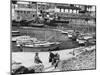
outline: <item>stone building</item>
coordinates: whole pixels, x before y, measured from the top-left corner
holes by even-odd
[[[41,11],[44,11],[52,14],[49,15],[55,14],[65,20],[69,21],[69,24],[74,25],[94,25],[95,27],[96,19],[95,12],[96,12],[95,8],[97,7],[90,5],[82,5],[68,4],[52,3],[35,2],[26,2],[18,1],[14,4],[13,2],[12,5],[12,19],[19,21],[22,20],[31,20],[35,18],[36,16],[41,15]]]

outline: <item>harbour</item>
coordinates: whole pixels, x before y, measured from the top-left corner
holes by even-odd
[[[12,75],[40,73],[47,72],[56,72],[61,71],[59,72],[66,71],[81,70],[86,69],[84,70],[95,69],[96,67],[96,20],[96,6],[92,5],[86,5],[72,4],[52,3],[28,1],[27,2],[21,1],[14,1],[12,0],[12,18],[11,23],[12,21],[11,28],[11,51],[12,57],[11,64],[12,70],[11,70]]]

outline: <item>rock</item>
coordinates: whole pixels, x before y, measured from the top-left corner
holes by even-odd
[[[38,65],[32,66],[29,68],[27,69],[31,70],[34,69],[35,72],[43,72],[44,68],[44,65],[40,64],[36,64]]]

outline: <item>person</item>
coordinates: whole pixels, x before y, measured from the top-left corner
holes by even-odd
[[[60,55],[57,53],[56,52],[54,59],[54,64],[55,68],[57,68],[60,60]]]
[[[20,44],[20,51],[23,52],[23,46],[24,45]]]
[[[53,61],[54,55],[50,50],[49,61],[51,64]],[[53,65],[53,64],[52,63],[52,65]]]
[[[72,55],[75,56],[75,51],[73,49]]]
[[[42,62],[39,57],[37,52],[35,55],[34,62],[38,64],[42,63]]]

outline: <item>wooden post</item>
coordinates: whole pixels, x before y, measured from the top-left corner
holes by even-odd
[[[45,36],[45,41],[47,41],[46,36],[46,30],[44,30]]]

